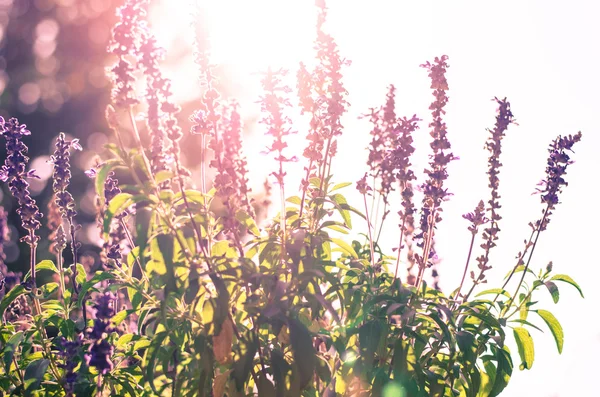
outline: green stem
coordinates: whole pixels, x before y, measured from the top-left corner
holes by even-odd
[[[454,299],[457,303],[460,297],[460,293],[462,289],[468,270],[469,265],[474,245],[474,243],[477,233],[477,229],[472,232],[472,237],[465,266],[460,284],[458,288],[457,292],[454,297]],[[466,299],[462,301],[466,301]]]
[[[366,193],[363,193],[363,198],[365,209],[365,213],[367,224],[367,225],[369,236],[370,251],[371,261],[372,270],[374,273],[375,269],[375,254],[372,236],[370,219],[368,211],[368,207],[366,197]]]

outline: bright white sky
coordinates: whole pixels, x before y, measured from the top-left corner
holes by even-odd
[[[527,373],[516,371],[504,395],[508,397],[591,396],[597,385],[596,357],[600,356],[600,324],[596,302],[600,302],[600,264],[595,249],[598,245],[600,217],[595,201],[600,193],[596,180],[600,169],[600,141],[598,115],[600,107],[600,54],[598,50],[600,6],[592,1],[429,2],[330,0],[330,30],[338,41],[342,54],[354,62],[344,75],[352,104],[336,162],[337,181],[356,181],[363,174],[369,125],[356,117],[384,101],[387,84],[397,85],[397,113],[409,116],[415,113],[424,119],[417,137],[417,172],[424,167],[427,152],[430,93],[427,73],[418,65],[444,53],[450,57],[447,77],[450,85],[447,123],[454,154],[462,158],[451,165],[449,186],[454,195],[444,207],[446,217],[437,235],[442,287],[448,292],[458,285],[466,256],[470,236],[461,214],[472,211],[479,199],[487,199],[486,152],[482,149],[487,136],[485,128],[493,126],[496,106],[490,98],[507,96],[520,126],[511,126],[504,141],[501,176],[502,230],[499,246],[493,252],[490,287],[497,286],[505,273],[510,270],[528,232],[528,222],[538,218],[541,208],[539,197],[530,195],[543,177],[548,144],[559,134],[583,133],[583,141],[576,147],[575,164],[570,167],[567,189],[547,231],[541,236],[532,265],[536,270],[553,260],[555,272],[570,274],[582,287],[587,298],[583,301],[569,285],[560,285],[562,299],[556,306],[541,292],[539,308],[550,309],[562,323],[566,337],[562,356],[558,355],[551,334],[532,331],[536,345],[536,359],[532,370]],[[291,68],[293,76],[298,61],[310,59],[314,22],[313,1],[281,0],[206,0],[213,37],[214,61],[225,65],[249,121],[256,118],[257,73],[269,66]],[[163,46],[189,41],[188,9],[167,3],[154,18]],[[174,88],[179,99],[188,100],[198,94],[197,86],[189,83],[197,76],[190,56],[187,62],[178,61]],[[260,184],[271,164],[255,155],[266,145],[255,135],[247,148],[251,168],[257,170]]]

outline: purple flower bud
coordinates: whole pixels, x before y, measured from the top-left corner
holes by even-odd
[[[92,179],[96,178],[97,174],[97,173],[96,169],[92,168],[83,172],[88,177]]]

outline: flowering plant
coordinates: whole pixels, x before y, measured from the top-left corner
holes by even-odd
[[[343,128],[341,120],[348,107],[341,71],[350,63],[340,55],[335,39],[324,30],[328,10],[323,0],[317,1],[316,67],[300,66],[297,76],[299,107],[311,120],[303,155],[305,174],[292,196],[285,165],[298,160],[287,143],[291,134],[298,134],[290,118],[292,89],[285,84],[286,70],[268,70],[262,78],[261,124],[272,141],[266,150],[273,158],[273,179],[278,185],[280,210],[269,222],[257,221],[266,204],[252,200],[242,142],[243,128],[237,104],[221,98],[207,46],[198,42],[196,58],[205,90],[198,109],[191,117],[193,134],[199,135],[202,164],[199,189],[192,188],[192,174],[185,168],[180,153],[179,107],[173,103],[170,82],[160,71],[162,53],[146,20],[148,0],[125,0],[108,50],[118,59],[111,71],[115,89],[105,115],[118,143],[107,145],[112,157],[101,159],[89,172],[97,192],[98,225],[102,239],[102,269],[90,269],[80,263],[76,203],[69,191],[71,150],[81,150],[80,144],[60,133],[52,158],[54,199],[49,206],[50,249],[56,260],[36,262],[41,214],[29,191],[26,137],[32,133],[16,119],[0,119],[0,134],[5,138],[8,155],[0,173],[15,198],[30,253],[30,271],[25,275],[9,272],[0,253],[3,280],[0,307],[0,390],[15,396],[331,396],[335,395],[432,396],[496,396],[504,390],[513,372],[513,357],[521,369],[532,368],[535,347],[529,329],[539,329],[528,316],[538,315],[549,328],[560,353],[563,345],[563,327],[549,311],[538,308],[533,296],[545,288],[558,303],[558,281],[580,288],[569,276],[553,273],[552,264],[536,273],[530,265],[541,232],[547,229],[559,200],[573,146],[581,139],[581,133],[559,137],[550,144],[545,178],[538,189],[543,207],[541,217],[530,223],[531,233],[501,287],[475,292],[487,279],[491,253],[499,237],[501,219],[499,180],[502,139],[514,120],[509,101],[497,98],[496,122],[487,141],[490,198],[464,216],[472,237],[460,285],[448,295],[439,290],[435,234],[449,190],[445,187],[449,163],[455,159],[444,119],[449,87],[445,74],[449,61],[445,55],[421,66],[429,72],[434,99],[430,107],[431,152],[423,184],[412,170],[413,138],[421,119],[396,115],[394,86],[390,88],[384,105],[368,113],[372,127],[366,175],[355,184],[362,198],[361,210],[350,205],[342,193],[351,183],[333,184],[334,162]],[[386,228],[386,234],[396,233],[397,245],[393,256],[383,254],[379,241],[391,204],[399,200],[399,228]],[[151,147],[144,147],[143,131],[135,115],[141,102],[147,105],[146,129]],[[349,234],[355,219],[365,219],[364,241]],[[383,216],[378,220],[367,197],[384,202]],[[146,95],[139,99],[134,83],[140,74],[145,77]],[[469,271],[480,231],[482,242],[476,270]],[[6,213],[0,209],[0,249],[6,237]],[[516,355],[505,342],[508,328],[515,334]],[[64,264],[63,253],[69,244],[73,262]],[[127,135],[133,137],[134,149],[125,145]],[[46,271],[53,275],[51,282],[41,277]],[[207,175],[215,174],[209,190]]]

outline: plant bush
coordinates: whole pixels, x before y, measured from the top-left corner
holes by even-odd
[[[562,351],[564,333],[557,319],[534,300],[534,294],[546,289],[557,303],[559,281],[581,289],[569,276],[553,273],[552,264],[534,273],[530,262],[540,234],[547,229],[561,192],[573,145],[581,139],[581,133],[556,138],[550,145],[545,177],[538,189],[542,205],[541,217],[530,223],[531,233],[500,286],[475,293],[487,279],[491,253],[499,237],[501,218],[499,179],[502,138],[514,120],[508,100],[496,98],[498,112],[487,141],[490,197],[464,216],[472,237],[460,285],[447,296],[437,286],[436,226],[442,221],[442,206],[451,194],[444,186],[448,164],[454,160],[444,121],[448,85],[445,75],[448,64],[445,55],[421,66],[428,71],[434,98],[430,108],[431,153],[423,182],[418,183],[411,162],[413,135],[422,120],[396,115],[394,86],[390,88],[384,105],[366,115],[372,124],[367,173],[355,185],[363,200],[352,207],[343,195],[353,184],[333,182],[337,144],[344,130],[340,120],[348,106],[341,72],[350,63],[340,56],[335,40],[323,28],[328,12],[323,0],[317,2],[316,67],[301,64],[297,73],[298,109],[311,120],[302,157],[305,173],[298,190],[286,177],[287,163],[298,160],[288,147],[289,135],[297,133],[291,121],[291,89],[285,85],[286,71],[269,70],[262,76],[261,123],[272,140],[268,149],[281,208],[273,218],[259,223],[257,214],[270,204],[252,201],[247,183],[247,164],[242,151],[242,125],[237,103],[221,99],[206,43],[198,43],[196,57],[205,90],[190,132],[198,135],[202,166],[198,189],[191,189],[191,174],[181,162],[177,105],[173,103],[170,83],[160,70],[162,53],[146,21],[147,0],[127,0],[121,8],[109,50],[118,60],[110,72],[114,85],[106,116],[117,142],[107,146],[113,157],[101,159],[88,173],[94,181],[98,198],[98,225],[102,239],[103,269],[94,272],[78,261],[77,203],[69,192],[71,151],[83,148],[60,133],[52,159],[54,199],[47,214],[53,260],[36,261],[42,214],[28,190],[27,178],[36,176],[29,168],[25,140],[31,132],[15,118],[0,121],[8,155],[0,173],[15,198],[30,251],[30,271],[25,275],[9,272],[2,262],[0,391],[15,396],[363,396],[497,396],[512,378],[514,359],[521,370],[531,368],[535,357],[530,318],[540,316]],[[386,234],[399,242],[392,256],[382,252],[379,242],[387,218]],[[399,204],[398,226],[389,227],[391,204]],[[0,211],[0,239],[6,240],[6,212]],[[366,229],[352,235],[352,221],[364,218]],[[507,330],[515,336],[514,354],[505,342]],[[146,89],[141,97],[134,83],[141,77]],[[63,263],[63,251],[72,250],[73,263]],[[478,245],[481,249],[474,270],[470,270]],[[146,126],[133,115],[144,110]],[[374,209],[376,202],[384,203],[382,217]],[[147,133],[150,147],[144,147],[142,133]],[[124,146],[131,136],[136,147]],[[116,176],[134,183],[121,184]]]

